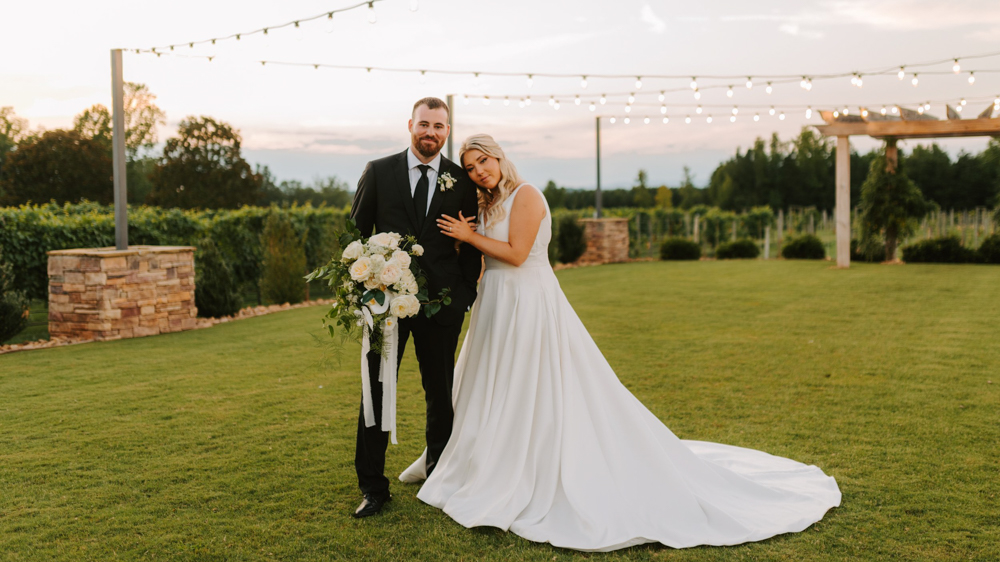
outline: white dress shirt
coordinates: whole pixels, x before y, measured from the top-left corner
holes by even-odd
[[[430,166],[426,173],[428,180],[427,207],[424,212],[425,217],[429,211],[431,202],[437,191],[437,181],[441,163],[441,154],[439,152],[432,161],[426,165]],[[411,145],[407,152],[407,160],[408,166],[411,197],[415,195],[415,190],[418,182],[421,176],[421,172],[418,166],[423,164],[414,153]]]

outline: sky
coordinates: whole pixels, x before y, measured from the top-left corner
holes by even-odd
[[[73,117],[94,103],[111,106],[110,49],[184,45],[162,55],[125,53],[124,80],[147,84],[167,116],[158,140],[172,136],[184,117],[205,115],[226,121],[241,131],[245,159],[268,167],[279,180],[335,175],[353,186],[368,160],[402,151],[409,143],[407,124],[413,102],[424,96],[456,95],[453,135],[456,153],[461,140],[472,133],[493,134],[528,181],[591,189],[596,184],[595,117],[601,116],[601,179],[603,188],[631,186],[639,168],[647,170],[650,185],[678,185],[688,165],[700,187],[719,163],[774,132],[787,141],[805,126],[823,124],[816,111],[808,120],[804,109],[915,107],[931,101],[930,114],[945,117],[944,105],[968,101],[965,117],[976,117],[1000,92],[1000,56],[961,60],[957,75],[950,59],[1000,51],[1000,11],[995,0],[845,0],[827,1],[785,0],[674,2],[662,0],[416,0],[386,0],[374,3],[375,24],[364,7],[300,25],[189,48],[187,43],[276,25],[353,5],[356,1],[112,0],[35,2],[0,0],[0,53],[0,106],[10,106],[34,128],[70,127]],[[944,64],[908,69],[904,81],[894,74],[864,76],[861,89],[847,77],[813,81],[811,91],[802,90],[797,77],[765,93],[765,75],[811,76],[881,70],[939,60]],[[939,140],[950,153],[982,151],[986,138]],[[310,67],[314,64],[414,69],[404,73]],[[702,99],[695,101],[690,76],[732,75],[740,78],[697,80]],[[852,146],[864,152],[878,145],[872,138],[852,137]],[[300,68],[260,64],[260,60],[308,63]],[[570,74],[564,78],[535,77],[529,88],[527,73]],[[668,123],[663,125],[658,95],[663,89]],[[484,74],[437,74],[434,70],[471,71]],[[630,92],[636,97],[630,114],[624,112]],[[529,96],[532,105],[520,109],[519,101]],[[551,95],[559,100],[559,110],[547,103]],[[622,78],[598,78],[600,74],[627,75]]]

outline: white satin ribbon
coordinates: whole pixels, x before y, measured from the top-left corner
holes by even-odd
[[[382,385],[382,414],[381,427],[382,431],[390,432],[390,442],[397,445],[396,432],[396,410],[397,360],[398,318],[390,317],[381,326],[383,339],[379,373],[379,381]],[[370,343],[371,331],[374,325],[371,313],[367,307],[362,307],[363,314],[366,326],[362,340],[361,361],[362,388],[363,394],[363,410],[366,427],[371,427],[375,425],[375,419],[369,367],[367,356],[370,350]]]

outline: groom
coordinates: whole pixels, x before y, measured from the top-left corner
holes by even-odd
[[[465,314],[475,299],[481,267],[481,253],[471,245],[463,244],[457,249],[453,239],[441,234],[434,219],[441,215],[474,217],[478,214],[476,188],[461,167],[441,156],[440,151],[450,132],[448,106],[439,98],[429,97],[415,102],[408,126],[411,136],[411,146],[401,153],[368,162],[359,182],[350,213],[364,237],[376,232],[392,232],[415,235],[425,254],[416,260],[428,281],[428,294],[433,300],[443,288],[450,288],[451,303],[429,319],[422,313],[399,321],[398,357],[401,361],[408,338],[412,335],[426,400],[427,475],[432,472],[450,436],[453,419],[452,394],[455,353]],[[358,518],[377,514],[390,499],[389,481],[384,474],[385,455],[390,433],[382,431],[379,423],[366,428],[363,407],[358,422],[355,466],[364,500],[352,515]],[[380,355],[369,352],[368,359],[375,421],[382,418],[382,384],[378,382]],[[446,174],[455,180],[453,185],[441,177]]]

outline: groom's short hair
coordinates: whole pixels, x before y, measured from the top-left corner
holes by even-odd
[[[446,113],[450,118],[450,111],[447,103],[440,99],[435,97],[426,97],[419,100],[414,104],[411,116],[415,115],[417,108],[421,106],[426,106],[432,110],[441,108],[445,109]]]

